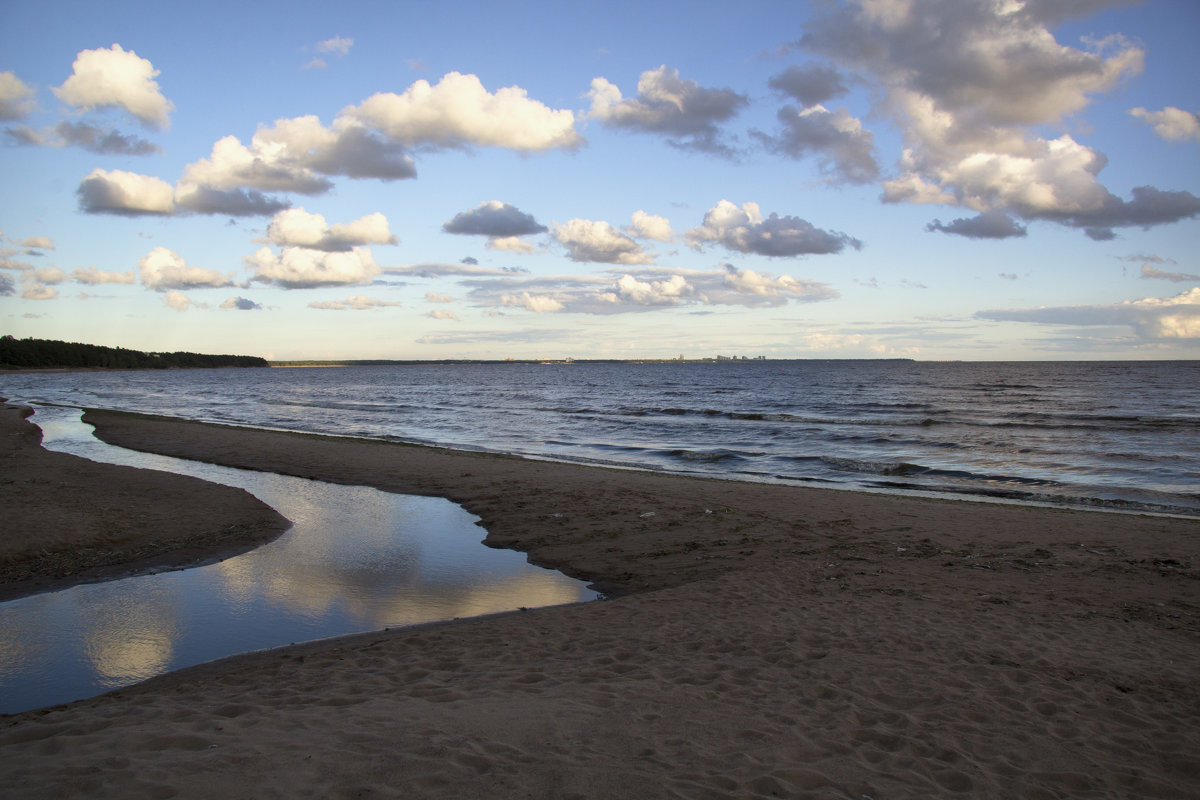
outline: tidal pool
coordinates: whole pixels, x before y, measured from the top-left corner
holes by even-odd
[[[89,697],[188,666],[244,652],[364,631],[593,599],[598,596],[581,582],[528,563],[522,553],[485,547],[477,518],[450,501],[229,468],[136,452],[108,445],[95,438],[78,409],[37,406],[33,421],[43,429],[45,447],[98,461],[175,472],[246,489],[293,521],[293,527],[274,541],[245,554],[205,566],[88,584],[0,603],[0,713],[12,713]]]

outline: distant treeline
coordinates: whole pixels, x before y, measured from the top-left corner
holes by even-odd
[[[0,369],[72,368],[123,369],[211,368],[224,367],[268,367],[268,361],[258,357],[233,355],[209,355],[185,352],[155,353],[78,343],[28,338],[19,340],[10,335],[0,336]]]

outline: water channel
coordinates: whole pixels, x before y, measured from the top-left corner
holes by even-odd
[[[105,444],[94,437],[79,410],[38,405],[33,420],[44,431],[44,447],[98,461],[179,473],[247,489],[295,524],[276,540],[245,554],[205,566],[82,585],[0,603],[0,713],[12,713],[90,697],[184,667],[239,653],[364,631],[594,599],[597,595],[578,580],[527,563],[523,553],[485,547],[475,517],[448,500],[388,493],[367,487],[338,485],[273,474],[234,469],[132,451]]]

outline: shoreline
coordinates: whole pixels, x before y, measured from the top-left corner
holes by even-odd
[[[33,410],[23,406],[0,402],[0,502],[5,514],[0,541],[0,601],[146,572],[188,568],[241,553],[272,540],[289,528],[291,523],[247,492],[176,474],[99,463],[67,454],[48,451],[41,446],[42,432],[31,419]]]
[[[0,776],[12,796],[171,794],[182,797],[358,794],[407,797],[859,796],[1064,797],[1186,796],[1200,794],[1200,691],[1200,527],[1192,520],[692,478],[356,439],[218,426],[142,415],[90,411],[100,437],[115,444],[203,461],[450,499],[480,517],[489,545],[523,550],[533,562],[591,581],[615,599],[357,635],[233,657],[78,703],[0,718]]]

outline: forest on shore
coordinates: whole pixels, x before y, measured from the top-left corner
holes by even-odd
[[[0,369],[153,369],[243,367],[268,367],[268,362],[260,357],[237,355],[213,355],[184,352],[157,353],[79,343],[29,338],[17,339],[10,335],[0,336]]]

